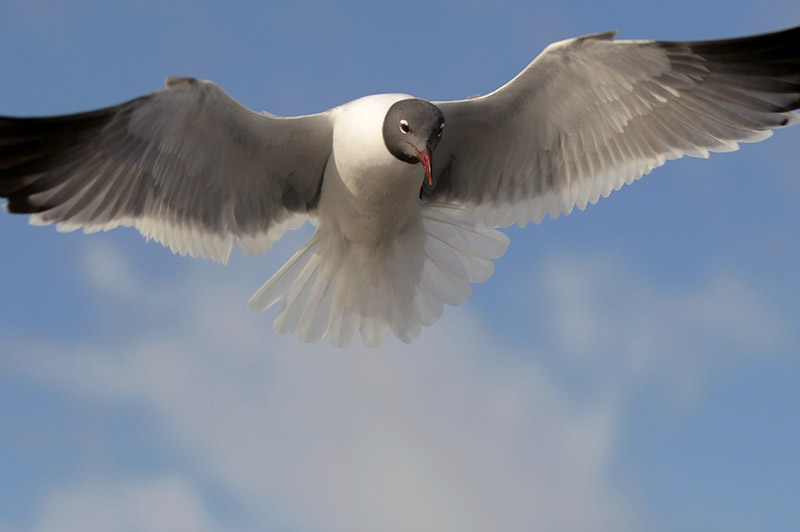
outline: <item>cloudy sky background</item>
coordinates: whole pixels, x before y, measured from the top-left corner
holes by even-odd
[[[252,260],[235,253],[229,266],[182,258],[126,229],[88,236],[29,226],[24,218],[0,214],[0,532],[229,530],[244,531],[414,530],[779,531],[800,529],[800,400],[796,394],[800,368],[800,164],[800,127],[738,152],[672,163],[581,213],[508,232],[513,243],[491,279],[410,346],[391,340],[379,351],[306,345],[271,331],[272,311],[254,316],[245,306],[248,297],[311,235],[308,228],[289,234],[264,256]],[[143,1],[125,8],[97,0],[6,0],[0,4],[0,115],[48,115],[111,105],[160,88],[169,74],[211,79],[248,107],[286,115],[316,112],[370,93],[400,91],[431,99],[455,99],[492,90],[514,76],[548,43],[568,37],[616,28],[623,38],[709,39],[763,32],[800,24],[800,5],[794,0],[719,4],[683,0],[654,6],[634,2],[492,2],[318,3],[281,4]]]

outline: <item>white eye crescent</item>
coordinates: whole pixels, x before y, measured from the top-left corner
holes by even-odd
[[[410,132],[410,128],[408,123],[405,119],[401,119],[400,122],[400,129],[402,133],[406,134]]]
[[[439,127],[439,130],[437,134],[437,137],[441,137],[443,132],[444,126],[445,126],[444,122],[442,122]]]

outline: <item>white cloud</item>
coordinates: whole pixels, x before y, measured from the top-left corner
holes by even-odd
[[[89,283],[96,290],[107,296],[114,296],[133,300],[140,291],[137,285],[140,281],[131,270],[125,258],[104,243],[87,246],[82,258],[82,269]]]
[[[300,344],[293,338],[274,335],[264,317],[248,315],[241,305],[227,305],[240,290],[224,285],[200,291],[182,319],[121,341],[82,346],[69,351],[46,349],[17,362],[31,375],[57,385],[85,401],[140,405],[155,419],[166,445],[176,449],[257,514],[264,508],[304,530],[570,530],[585,529],[618,531],[628,529],[633,516],[623,497],[605,475],[616,423],[615,405],[575,405],[552,388],[546,374],[521,356],[510,357],[463,311],[452,312],[411,346],[392,341],[380,352],[361,349],[338,351],[322,346]],[[118,295],[113,282],[94,285]]]
[[[469,332],[476,327],[444,322],[440,335],[424,340],[414,350],[397,344],[384,351],[335,352],[314,346],[293,349],[272,334],[252,335],[254,343],[240,343],[226,352],[218,347],[218,338],[230,332],[225,318],[215,323],[196,322],[197,339],[185,344],[174,338],[152,338],[128,349],[121,358],[110,356],[105,348],[41,358],[37,373],[88,397],[144,404],[160,421],[164,436],[233,494],[253,508],[269,506],[285,520],[308,530],[484,530],[499,526],[505,530],[552,529],[625,530],[628,508],[603,476],[613,438],[614,410],[607,407],[581,409],[562,400],[536,368],[493,361],[493,348]]]
[[[218,526],[205,510],[202,502],[193,487],[184,481],[173,477],[165,477],[147,481],[114,482],[108,481],[88,481],[75,486],[63,487],[50,492],[43,503],[38,523],[32,528],[37,532],[123,532],[134,530],[142,532],[172,532],[181,530],[199,532],[220,530]]]
[[[691,400],[700,391],[704,372],[721,359],[729,363],[741,356],[760,356],[785,344],[788,339],[788,326],[769,300],[738,276],[723,270],[714,271],[704,283],[692,286],[660,286],[617,261],[594,257],[580,260],[562,257],[551,260],[534,282],[536,291],[544,296],[553,347],[586,372],[594,373],[596,381],[601,381],[624,392],[654,381],[666,385],[678,400]]]
[[[506,344],[462,309],[448,309],[444,319],[409,346],[390,341],[380,352],[356,348],[339,352],[324,346],[299,344],[294,338],[274,335],[265,315],[249,315],[239,298],[248,290],[232,283],[223,269],[209,279],[190,279],[174,290],[193,296],[182,317],[110,342],[98,341],[66,351],[47,347],[16,361],[16,371],[57,386],[81,400],[140,407],[158,428],[160,445],[187,458],[205,476],[252,511],[256,521],[276,518],[304,530],[633,530],[641,517],[628,501],[635,494],[611,480],[609,469],[630,387],[674,366],[675,381],[696,370],[707,348],[720,353],[729,343],[759,349],[784,333],[769,304],[734,276],[721,276],[696,289],[676,292],[656,288],[612,262],[559,259],[544,267],[538,278],[547,307],[554,309],[548,342],[559,356],[587,362],[602,390],[587,404],[554,385],[554,375],[537,365],[541,348],[519,349]],[[144,292],[134,299],[137,310],[149,296],[145,281],[137,280]],[[110,282],[94,286],[118,294]],[[175,310],[151,310],[168,319]],[[130,517],[117,511],[116,520]]]

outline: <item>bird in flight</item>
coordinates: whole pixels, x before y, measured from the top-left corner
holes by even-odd
[[[30,214],[31,224],[57,224],[58,230],[92,232],[130,225],[176,252],[226,263],[233,247],[250,256],[265,252],[287,230],[310,220],[318,227],[306,244],[254,294],[247,305],[256,312],[280,303],[274,323],[277,331],[293,333],[303,340],[347,345],[360,335],[366,346],[380,346],[389,331],[406,343],[442,316],[443,304],[460,305],[470,296],[470,284],[487,281],[509,238],[495,229],[516,223],[522,225],[582,209],[674,158],[737,150],[740,142],[757,142],[770,136],[773,129],[797,123],[800,104],[800,31],[800,27],[774,33],[719,41],[687,42],[615,40],[616,32],[594,34],[552,43],[516,77],[492,93],[458,101],[428,101],[405,94],[370,95],[317,114],[286,118],[245,109],[211,82],[187,78],[168,78],[164,89],[113,107],[78,114],[37,118],[0,117],[0,197],[7,197],[7,212]]]

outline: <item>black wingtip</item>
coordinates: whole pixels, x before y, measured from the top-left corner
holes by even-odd
[[[60,171],[78,164],[83,156],[80,151],[89,143],[122,111],[141,98],[115,106],[76,114],[28,118],[0,116],[0,197],[8,198],[7,210],[13,213],[27,213],[38,212],[50,207],[33,199],[36,194],[60,186],[68,173]]]
[[[29,196],[23,195],[13,195],[9,197],[5,207],[7,211],[12,214],[31,214],[41,212],[48,209],[45,206],[36,204],[31,201]]]
[[[684,43],[691,45],[692,50],[700,54],[711,54],[716,55],[723,54],[757,54],[766,57],[770,55],[795,52],[795,54],[800,53],[800,25],[786,29],[767,33],[735,38]],[[794,58],[800,60],[797,54]]]

